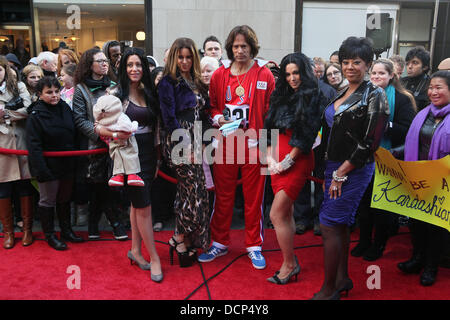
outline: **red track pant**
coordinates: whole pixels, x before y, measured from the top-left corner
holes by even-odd
[[[247,154],[245,164],[239,164],[235,163],[231,164],[226,163],[222,164],[215,163],[213,169],[215,189],[216,193],[214,210],[211,219],[211,229],[212,239],[215,245],[223,248],[229,246],[230,242],[230,230],[232,219],[237,181],[239,169],[241,170],[244,201],[245,223],[245,244],[248,251],[260,250],[263,242],[263,208],[262,206],[266,176],[261,174],[261,165],[258,163],[249,165],[248,156]],[[257,153],[259,148],[252,148],[253,153]]]

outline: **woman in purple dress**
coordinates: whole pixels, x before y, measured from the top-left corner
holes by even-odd
[[[320,226],[324,243],[324,280],[321,290],[314,295],[313,299],[340,299],[340,292],[349,290],[354,286],[348,275],[348,256],[350,237],[349,227],[353,224],[357,208],[367,186],[371,180],[374,170],[374,153],[378,147],[386,127],[389,114],[389,108],[384,90],[364,80],[372,62],[374,54],[370,41],[365,38],[350,37],[343,42],[339,51],[339,58],[344,77],[349,81],[348,89],[337,95],[325,110],[323,129],[323,141],[328,144],[326,148],[326,160],[324,200],[319,214]]]

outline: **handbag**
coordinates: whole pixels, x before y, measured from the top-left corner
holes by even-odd
[[[23,100],[20,96],[17,96],[12,99],[5,104],[5,109],[11,110],[15,111],[24,107]]]

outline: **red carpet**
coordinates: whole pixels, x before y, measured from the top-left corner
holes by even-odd
[[[80,244],[68,244],[70,249],[59,253],[52,249],[43,241],[36,241],[31,247],[23,247],[19,241],[12,250],[0,249],[0,300],[7,300],[158,300],[180,300],[188,298],[192,300],[209,300],[209,294],[212,300],[302,300],[311,298],[313,294],[319,290],[323,279],[322,238],[313,235],[311,231],[295,238],[295,247],[307,247],[295,249],[302,269],[297,282],[292,282],[288,285],[280,286],[269,283],[265,279],[273,274],[281,266],[281,254],[278,250],[274,229],[265,231],[265,243],[264,248],[268,267],[264,270],[254,270],[243,249],[244,237],[243,230],[232,230],[232,243],[229,254],[210,263],[202,264],[205,279],[211,278],[205,287],[201,268],[197,263],[193,267],[181,269],[176,265],[170,266],[169,262],[168,245],[157,242],[157,248],[163,265],[164,279],[162,283],[158,284],[151,281],[149,272],[143,271],[135,265],[131,266],[126,254],[131,245],[131,241],[91,241]],[[351,257],[349,268],[355,287],[344,300],[448,300],[450,296],[450,269],[440,268],[436,284],[430,287],[420,286],[418,275],[404,275],[395,267],[398,262],[408,259],[410,254],[410,234],[400,234],[390,239],[383,257],[374,263]],[[381,275],[381,290],[369,290],[365,282],[372,274],[368,274],[366,270],[369,265],[376,265],[380,267]],[[81,273],[81,289],[69,290],[66,283],[72,273],[67,273],[67,268],[72,265],[79,266]],[[166,242],[173,232],[166,231],[155,234],[157,240]],[[101,235],[106,239],[111,239],[111,233]],[[36,237],[43,239],[42,233],[35,233]],[[357,239],[357,231],[351,237]],[[351,248],[357,244],[352,242]],[[215,275],[225,268],[221,274]],[[149,258],[145,252],[144,257]]]

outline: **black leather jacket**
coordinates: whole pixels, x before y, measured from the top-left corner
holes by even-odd
[[[360,168],[369,163],[374,161],[373,155],[379,146],[381,140],[385,131],[389,116],[389,107],[386,96],[383,89],[376,86],[368,81],[364,81],[355,92],[350,95],[343,103],[334,116],[333,124],[330,132],[324,116],[322,117],[324,130],[323,135],[323,141],[328,143],[325,156],[326,160],[342,162],[348,159],[356,168]],[[344,95],[346,91],[336,96],[330,104],[333,103]]]

